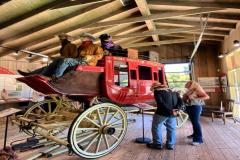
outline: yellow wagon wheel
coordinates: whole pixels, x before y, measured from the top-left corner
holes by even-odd
[[[189,116],[188,115],[188,114],[184,112],[181,110],[180,110],[177,117],[177,128],[179,128],[187,121]]]
[[[120,144],[124,137],[126,133],[127,127],[127,118],[126,114],[119,106],[109,103],[101,103],[103,104],[98,104],[92,107],[85,111],[76,118],[72,124],[69,130],[68,136],[68,140],[71,148],[73,152],[79,156],[87,158],[97,158],[105,155],[109,153],[113,150]]]
[[[61,98],[59,99],[55,97],[54,99],[45,100],[37,103],[28,109],[22,117],[25,118],[26,118],[38,123],[45,124],[53,123],[55,121],[63,121],[67,119],[63,114],[59,113],[61,111],[65,110],[65,111],[69,110],[72,106],[70,102],[62,99]],[[31,126],[28,128],[29,123],[28,123],[24,121],[20,121],[20,123],[23,129],[23,131],[29,135],[34,135],[34,125],[32,128]],[[54,133],[57,133],[63,130],[67,126],[61,126],[57,128],[55,128]],[[74,119],[74,118],[75,117],[71,118]]]

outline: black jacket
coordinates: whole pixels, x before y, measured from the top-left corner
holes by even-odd
[[[183,102],[180,96],[177,92],[174,92],[168,89],[163,89],[159,90],[155,90],[154,92],[154,96],[157,103],[157,109],[155,113],[159,115],[168,116],[173,116],[172,111],[173,109],[177,109],[181,107],[183,104]]]

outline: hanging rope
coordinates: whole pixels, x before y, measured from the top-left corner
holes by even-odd
[[[203,22],[202,17],[201,15],[200,19],[201,33],[195,46],[190,58],[190,60],[191,62],[195,54],[196,53],[199,46],[202,40],[203,35],[207,25],[208,19],[210,15],[210,13],[208,13],[208,15],[205,21],[206,22]]]

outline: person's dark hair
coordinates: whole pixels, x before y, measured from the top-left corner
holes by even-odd
[[[104,41],[111,37],[109,34],[103,34],[99,36],[99,39],[102,41]]]

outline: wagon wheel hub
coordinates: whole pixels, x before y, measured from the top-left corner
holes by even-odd
[[[104,126],[100,129],[100,133],[104,134],[113,135],[115,132],[116,131],[115,128],[106,126]]]

